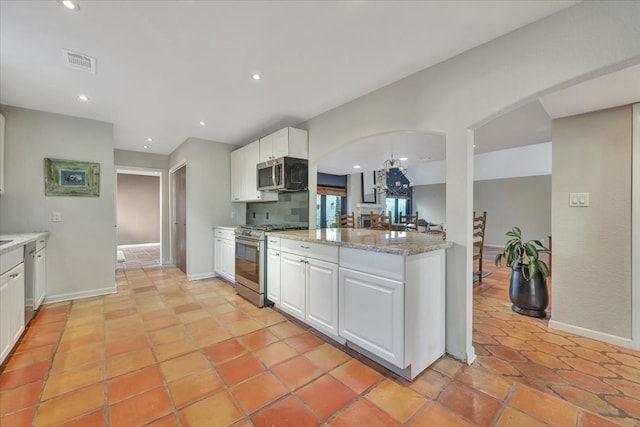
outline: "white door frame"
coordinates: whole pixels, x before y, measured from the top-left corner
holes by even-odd
[[[169,242],[168,248],[169,252],[169,259],[174,267],[176,264],[174,249],[173,227],[174,219],[175,195],[175,172],[183,167],[188,165],[186,159],[180,159],[174,166],[170,167],[169,172],[169,214],[168,212],[169,220],[169,234],[168,238]],[[188,250],[186,256],[187,271],[188,269]]]
[[[635,103],[632,109],[632,196],[631,202],[632,206],[631,229],[631,284],[632,302],[632,347],[637,350],[640,350],[640,103]]]

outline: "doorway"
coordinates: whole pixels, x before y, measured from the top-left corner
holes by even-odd
[[[187,175],[186,177],[187,168],[186,164],[172,172],[173,196],[172,216],[173,220],[172,229],[173,255],[175,266],[187,275],[187,251],[186,246],[187,242],[186,229],[186,187]]]
[[[143,268],[156,267],[162,265],[162,171],[153,169],[122,167],[116,167],[116,215],[117,219],[116,236],[117,247],[116,256],[118,268]]]

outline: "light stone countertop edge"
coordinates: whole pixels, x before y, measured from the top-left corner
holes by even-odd
[[[0,234],[0,240],[12,240],[11,242],[4,244],[0,246],[0,254],[6,253],[20,246],[24,246],[41,238],[48,239],[50,233],[47,231],[43,231],[39,232]]]

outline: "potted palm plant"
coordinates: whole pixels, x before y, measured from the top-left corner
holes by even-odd
[[[506,235],[511,238],[505,245],[504,250],[495,257],[495,265],[501,265],[503,259],[512,269],[509,292],[510,299],[512,303],[512,310],[523,315],[542,318],[546,317],[546,311],[549,301],[549,294],[546,279],[549,275],[549,270],[545,262],[539,258],[539,254],[551,252],[538,240],[523,241],[520,228],[514,227]]]

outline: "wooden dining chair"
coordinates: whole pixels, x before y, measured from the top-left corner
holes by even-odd
[[[485,210],[482,215],[478,215],[477,217],[474,211],[473,218],[473,261],[478,260],[478,269],[474,271],[473,275],[478,275],[478,281],[481,282],[482,278],[483,268],[482,264],[483,258],[483,251],[486,221],[487,214]]]
[[[370,229],[382,229],[386,230],[391,231],[391,215],[385,215],[384,213],[380,214],[375,214],[372,210],[370,213]]]
[[[402,224],[405,224],[405,230],[410,231],[418,231],[418,212],[414,213],[416,214],[412,214],[400,215],[400,221],[398,221]]]
[[[351,214],[344,214],[340,215],[340,228],[355,228],[355,216],[353,212],[349,213]]]

